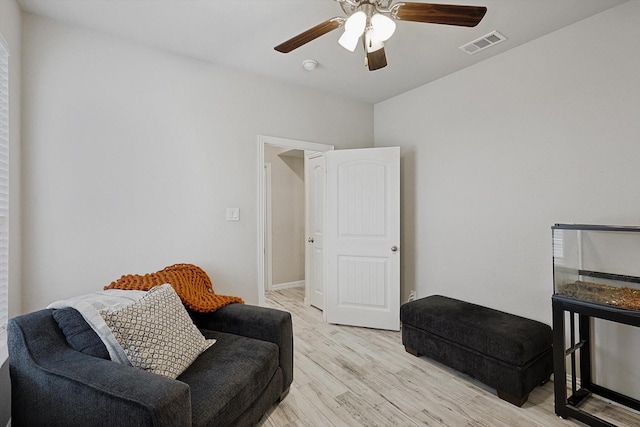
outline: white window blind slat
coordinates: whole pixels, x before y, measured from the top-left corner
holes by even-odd
[[[8,284],[9,228],[9,219],[8,215],[9,211],[9,86],[8,82],[9,76],[9,54],[6,43],[0,34],[0,335],[6,330],[6,326],[8,319]]]

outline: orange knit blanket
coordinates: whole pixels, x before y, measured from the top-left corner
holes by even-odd
[[[210,277],[200,268],[191,264],[175,264],[157,272],[143,275],[132,274],[124,275],[119,279],[104,287],[104,290],[110,289],[141,290],[147,291],[155,286],[170,283],[184,304],[191,309],[197,312],[211,312],[232,303],[245,303],[240,297],[215,294]]]

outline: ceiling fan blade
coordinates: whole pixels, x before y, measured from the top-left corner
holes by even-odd
[[[407,21],[450,25],[472,27],[476,26],[483,18],[488,8],[481,6],[471,6],[438,4],[407,2],[402,2],[395,5],[391,8],[392,16],[397,19]]]
[[[370,71],[374,71],[383,68],[387,66],[387,62],[384,47],[383,47],[373,52],[367,52],[367,64]]]
[[[288,53],[321,36],[340,27],[344,24],[345,19],[340,17],[335,17],[311,28],[288,40],[275,47],[274,49],[282,53]]]

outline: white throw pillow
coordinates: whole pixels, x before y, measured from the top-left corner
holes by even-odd
[[[206,340],[193,323],[183,304],[171,285],[165,284],[151,289],[139,300],[129,305],[99,310],[100,314],[122,348],[132,366],[172,378],[179,376],[199,355],[213,344],[216,340]]]

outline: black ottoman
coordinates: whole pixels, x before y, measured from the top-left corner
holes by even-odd
[[[462,301],[438,295],[434,295],[401,305],[402,339],[406,351],[416,356],[424,355],[470,376],[495,389],[500,398],[518,406],[523,406],[533,388],[548,381],[553,371],[552,346],[552,330],[548,325],[532,320]]]

